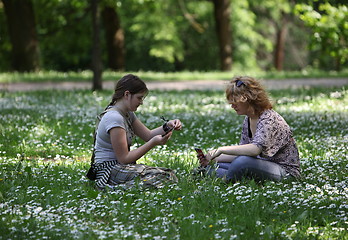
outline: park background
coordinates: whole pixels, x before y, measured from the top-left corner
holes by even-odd
[[[0,0],[0,239],[348,239],[348,180],[348,137],[347,42],[348,26],[346,1],[323,1],[223,0],[219,1],[183,0],[72,1],[56,0]],[[180,118],[184,126],[183,131],[175,132],[167,145],[155,148],[139,161],[154,166],[170,167],[176,171],[179,183],[159,189],[138,188],[128,189],[118,186],[108,191],[97,191],[85,176],[93,144],[93,133],[96,115],[108,104],[113,90],[104,86],[105,81],[114,82],[127,72],[136,73],[148,83],[160,85],[169,81],[182,82],[212,82],[210,88],[173,90],[160,88],[151,91],[136,114],[150,129],[163,124],[159,117]],[[277,89],[268,88],[276,109],[291,126],[300,151],[302,178],[295,181],[257,183],[246,179],[235,184],[226,184],[218,179],[191,175],[192,171],[198,164],[193,147],[201,147],[205,151],[219,146],[238,143],[243,116],[237,116],[225,101],[223,89],[215,89],[216,83],[229,80],[233,76],[246,74],[265,80],[279,81],[281,87]],[[54,88],[67,82],[91,84],[88,89],[62,89]],[[325,87],[302,84],[287,87],[296,78],[301,82],[325,82]],[[40,86],[32,91],[28,85],[12,92],[6,86],[23,83]],[[339,78],[344,84],[336,87],[333,83]],[[51,82],[57,83],[53,89],[44,88]],[[144,143],[138,139],[134,147]]]
[[[169,73],[196,72],[196,75],[186,74],[170,78],[205,78],[203,73],[215,72],[210,78],[227,79],[232,75],[251,74],[267,78],[294,76],[316,77],[331,76],[347,76],[348,43],[347,6],[344,0],[310,1],[268,0],[256,1],[244,1],[218,0],[214,1],[192,0],[187,1],[179,0],[129,0],[125,1],[97,0],[90,1],[4,0],[0,2],[0,69],[2,82],[18,81],[17,76],[3,74],[9,72],[50,72],[49,78],[64,80],[63,74],[56,74],[52,76],[52,72],[63,72],[72,79],[85,79],[86,71],[93,71],[93,89],[102,89],[102,72],[113,72],[103,76],[109,79],[119,72],[156,72]],[[74,77],[65,73],[74,72]],[[169,74],[163,74],[163,80]],[[151,73],[146,75],[150,79]],[[25,74],[22,81],[26,81]]]

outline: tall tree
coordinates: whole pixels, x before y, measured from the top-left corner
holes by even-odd
[[[104,6],[102,12],[103,23],[105,30],[105,35],[107,51],[108,61],[108,68],[115,70],[124,70],[125,66],[125,52],[124,45],[125,39],[123,30],[120,23],[120,19],[116,9],[112,6]]]
[[[101,90],[102,88],[102,63],[101,56],[100,35],[100,15],[99,4],[99,0],[91,0],[92,17],[93,33],[93,37],[92,58],[92,63],[93,79],[93,83],[92,90]]]
[[[216,24],[216,29],[219,45],[220,51],[220,55],[221,71],[230,71],[232,66],[232,49],[230,21],[230,0],[212,0],[214,7],[214,16]]]
[[[12,46],[12,66],[13,70],[22,72],[29,71],[34,71],[39,69],[40,65],[39,42],[37,37],[36,24],[35,17],[31,0],[2,0],[4,7],[5,13],[7,18],[7,22],[10,39]]]
[[[274,40],[272,44],[273,52],[273,67],[278,71],[283,70],[287,37],[288,35],[289,24],[294,20],[291,11],[293,7],[294,3],[290,0],[262,0],[257,2],[250,0],[250,2],[253,11],[257,16],[259,24],[262,28],[259,30],[265,35],[266,31],[268,36],[273,35],[274,31]],[[266,28],[265,25],[269,25]]]
[[[276,35],[275,45],[274,54],[274,66],[277,71],[282,71],[283,69],[284,58],[285,48],[285,44],[288,31],[288,29],[286,13],[282,12],[281,11],[281,15],[280,24],[275,23]]]

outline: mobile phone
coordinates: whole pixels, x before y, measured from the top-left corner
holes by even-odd
[[[174,127],[171,128],[165,132],[162,136],[163,138],[165,136],[170,132],[174,130]]]
[[[195,152],[196,151],[198,155],[205,156],[205,155],[202,150],[203,149],[197,148],[195,148]]]

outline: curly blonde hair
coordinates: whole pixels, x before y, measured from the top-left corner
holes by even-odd
[[[259,116],[262,112],[273,107],[267,93],[259,81],[251,77],[245,76],[237,76],[232,79],[227,86],[226,91],[226,99],[232,103],[245,102],[249,103],[251,109],[255,114]]]

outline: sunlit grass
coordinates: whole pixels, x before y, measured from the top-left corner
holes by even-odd
[[[190,172],[198,164],[192,147],[201,146],[204,150],[226,144],[236,144],[239,140],[243,117],[237,116],[225,101],[222,91],[152,91],[136,114],[149,127],[159,126],[162,122],[160,116],[168,118],[181,118],[184,130],[175,133],[167,146],[156,147],[140,160],[150,165],[169,167],[176,170],[180,183],[157,190],[136,188],[125,190],[121,187],[109,192],[97,192],[85,177],[93,141],[92,136],[96,114],[102,110],[109,101],[111,91],[93,93],[86,91],[43,91],[20,93],[0,92],[0,128],[1,132],[0,153],[0,239],[200,239],[347,239],[348,223],[348,187],[347,183],[348,149],[348,90],[341,89],[304,89],[271,91],[277,109],[292,127],[299,147],[303,177],[299,181],[269,182],[261,185],[252,181],[244,181],[234,184],[224,184],[218,179],[193,177]],[[143,142],[138,139],[135,146]]]

